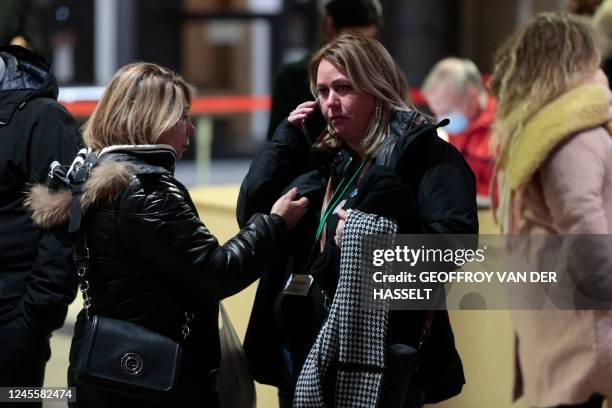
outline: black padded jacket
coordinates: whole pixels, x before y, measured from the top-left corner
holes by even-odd
[[[292,386],[283,375],[283,334],[272,317],[276,299],[291,272],[300,272],[304,254],[312,245],[313,232],[320,217],[320,210],[326,184],[331,171],[338,175],[337,180],[346,174],[351,162],[350,152],[342,149],[327,166],[320,166],[301,131],[284,120],[277,129],[273,137],[256,155],[242,184],[237,206],[238,225],[243,225],[254,212],[269,211],[272,204],[271,197],[277,196],[289,186],[298,186],[300,193],[309,197],[309,209],[286,242],[285,256],[273,265],[270,272],[260,281],[245,338],[244,347],[256,380],[260,382],[286,388]],[[436,126],[416,111],[395,111],[392,116],[389,132],[369,171],[381,166],[394,172],[408,190],[412,192],[416,206],[404,209],[413,214],[405,214],[409,220],[416,220],[416,225],[399,225],[401,233],[445,234],[476,234],[478,230],[475,178],[462,156],[454,147],[437,136]],[[435,315],[431,332],[427,339],[420,370],[414,385],[425,390],[427,403],[435,403],[459,394],[465,381],[461,361],[455,346],[453,334],[447,311],[438,311]],[[399,311],[390,315],[389,340],[416,346],[427,312],[419,311]]]
[[[70,248],[54,235],[45,233],[36,228],[24,206],[25,192],[30,184],[45,181],[51,163],[56,160],[61,162],[71,160],[78,151],[77,123],[67,110],[57,102],[58,86],[50,66],[44,59],[19,46],[0,47],[0,55],[7,69],[0,80],[0,324],[20,316],[28,328],[45,337],[52,331],[62,326],[69,306],[76,293],[75,280],[70,276],[71,258]]]
[[[107,148],[102,151],[87,180],[81,200],[90,256],[89,284],[92,301],[89,313],[130,321],[154,330],[171,338],[179,339],[186,312],[195,312],[190,335],[184,343],[179,387],[187,393],[197,393],[198,387],[205,387],[208,373],[215,369],[219,362],[218,301],[240,291],[259,277],[259,272],[266,269],[264,263],[275,258],[278,244],[286,234],[286,223],[277,215],[255,214],[232,239],[221,246],[199,218],[195,207],[185,187],[173,177],[174,152],[163,145],[146,146],[122,146]],[[45,194],[45,187],[39,186],[39,191],[33,190],[33,218],[44,225],[66,222],[68,207],[40,212],[37,204]],[[86,317],[82,311],[77,320],[69,361],[73,366],[80,347]],[[56,195],[71,195],[68,190],[47,194]],[[105,399],[105,395],[96,395],[100,405]]]

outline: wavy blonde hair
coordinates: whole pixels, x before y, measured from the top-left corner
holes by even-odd
[[[518,135],[529,119],[543,107],[564,93],[579,85],[598,69],[601,59],[594,29],[590,22],[583,18],[565,13],[543,13],[512,36],[497,52],[494,71],[491,78],[490,86],[498,101],[494,134],[492,141],[492,151],[497,152],[504,147],[514,136]]]
[[[348,33],[340,36],[317,51],[310,60],[308,69],[311,93],[318,99],[317,80],[318,67],[322,60],[328,61],[348,78],[354,88],[373,96],[375,100],[375,109],[366,132],[362,141],[362,148],[367,156],[372,157],[376,155],[389,132],[389,127],[391,116],[393,110],[403,110],[407,111],[412,109],[408,94],[408,83],[402,71],[382,44],[376,40],[352,33]],[[338,137],[334,134],[332,126],[327,127],[327,136],[322,143],[333,146],[338,144]]]
[[[178,75],[166,68],[150,63],[139,62],[127,65],[118,70],[111,80],[97,106],[84,128],[83,137],[86,145],[96,151],[108,146],[121,145],[154,144],[163,133],[179,122],[189,108],[191,101],[191,92],[186,82]]]

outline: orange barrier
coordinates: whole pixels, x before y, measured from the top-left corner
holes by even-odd
[[[234,95],[230,96],[205,96],[193,98],[190,114],[196,116],[202,116],[207,115],[249,113],[255,111],[262,111],[269,110],[271,106],[271,99],[269,95]],[[91,115],[97,104],[97,101],[89,101],[67,102],[60,101],[74,117],[85,118]],[[418,106],[427,104],[418,87],[410,89],[410,97],[413,103]]]
[[[244,96],[220,96],[198,97],[193,99],[191,109],[191,114],[196,115],[234,113],[246,113],[259,110],[269,110],[271,106],[271,99],[269,95],[261,96],[253,96],[248,95]]]
[[[196,116],[232,113],[247,113],[260,110],[270,110],[271,102],[269,95],[258,96],[246,95],[235,95],[233,96],[210,96],[193,98],[190,114]],[[97,101],[88,101],[68,102],[60,101],[68,110],[73,116],[83,118],[90,116],[97,104]]]
[[[97,101],[92,101],[66,102],[60,101],[73,116],[79,118],[84,118],[89,117],[97,105]]]

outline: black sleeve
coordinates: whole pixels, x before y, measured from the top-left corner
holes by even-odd
[[[425,173],[418,192],[417,199],[421,214],[424,233],[439,234],[478,234],[478,222],[475,183],[474,175],[468,167],[459,163],[444,162],[432,167]]]
[[[476,197],[476,183],[474,174],[461,154],[455,147],[439,138],[435,130],[437,126],[425,125],[416,128],[399,141],[391,156],[391,163],[395,163],[397,173],[403,181],[409,185],[416,196],[420,222],[420,232],[427,234],[478,234],[478,219]]]
[[[32,329],[39,332],[48,333],[61,327],[66,316],[68,307],[75,298],[77,289],[76,273],[72,257],[72,248],[66,232],[58,229],[51,231],[41,231],[37,257],[27,281],[26,292],[23,298],[22,311],[25,322]]]
[[[158,185],[153,192],[137,199],[123,198],[117,220],[117,232],[126,247],[130,248],[156,271],[165,275],[194,294],[194,298],[208,301],[212,298],[219,300],[237,293],[257,279],[266,268],[276,257],[282,242],[287,234],[287,228],[283,219],[276,215],[256,215],[242,228],[238,234],[223,245],[219,245],[217,240],[196,215],[187,200],[186,193],[179,189],[171,187]]]
[[[49,332],[62,326],[66,315],[68,306],[76,296],[76,286],[70,241],[65,233],[59,230],[43,231],[39,233],[40,238],[37,256],[27,283],[22,305],[24,318],[27,325],[34,329]],[[77,151],[77,124],[66,110],[56,103],[44,104],[43,110],[35,110],[25,132],[29,132],[29,144],[26,164],[32,181],[44,181],[48,174],[50,163],[55,160],[68,164],[74,157]]]
[[[272,206],[279,197],[284,189],[295,177],[308,171],[309,145],[301,131],[294,127],[285,119],[277,129],[271,141],[266,142],[251,163],[249,170],[241,185],[237,206],[237,218],[239,226],[243,226],[255,213],[269,213]]]
[[[70,164],[78,151],[79,138],[77,133],[78,125],[72,116],[68,113],[64,107],[55,102],[46,101],[43,105],[34,110],[28,119],[25,131],[29,136],[29,141],[26,166],[31,179],[35,182],[44,182],[48,174],[50,164],[56,160],[63,164]]]

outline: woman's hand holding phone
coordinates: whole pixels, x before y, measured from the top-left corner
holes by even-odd
[[[297,106],[289,115],[288,120],[293,126],[301,130],[309,140],[311,144],[316,141],[327,126],[325,119],[320,109],[319,104],[315,101],[308,101]]]

